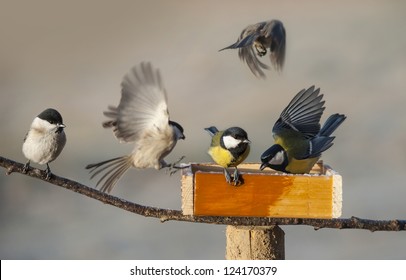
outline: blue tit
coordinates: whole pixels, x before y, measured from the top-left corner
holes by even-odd
[[[110,193],[118,181],[130,167],[142,169],[147,168],[153,168],[157,169],[166,168],[179,168],[174,163],[168,164],[164,159],[174,148],[178,140],[185,139],[184,130],[180,124],[169,119],[169,114],[167,102],[168,98],[161,77],[159,70],[154,68],[150,63],[141,63],[140,65],[134,66],[124,78],[122,83],[121,98],[119,105],[116,107],[110,105],[104,115],[110,119],[103,123],[103,127],[112,129],[116,137],[120,142],[129,143],[134,143],[135,147],[131,153],[127,155],[92,164],[87,165],[85,169],[90,169],[92,174],[91,178],[102,172],[106,172],[97,183],[98,186],[104,179],[105,181],[100,191]]]
[[[239,58],[247,64],[253,74],[258,77],[265,78],[265,75],[262,69],[269,69],[269,66],[261,62],[258,58],[265,56],[267,52],[267,48],[269,48],[271,62],[276,71],[280,71],[282,70],[285,58],[286,40],[286,32],[282,22],[278,20],[271,20],[250,25],[245,28],[242,32],[236,43],[220,50],[221,51],[227,49],[234,49],[238,48],[238,52]]]
[[[51,108],[48,108],[42,112],[36,117],[34,119],[29,130],[24,139],[22,150],[24,155],[28,160],[23,169],[23,173],[27,172],[30,166],[30,162],[32,161],[41,165],[46,164],[46,178],[49,180],[52,174],[49,165],[49,163],[56,159],[62,151],[66,143],[66,136],[64,130],[65,126],[63,122],[61,114],[56,110]]]
[[[275,144],[272,146],[261,155],[262,164],[260,168],[262,170],[267,167],[287,173],[302,174],[309,173],[313,166],[320,158],[322,153],[332,146],[335,137],[331,135],[346,118],[344,114],[334,114],[329,117],[320,129],[320,119],[325,109],[324,105],[323,96],[318,89],[313,86],[308,89],[300,91],[282,112],[279,118],[276,122],[272,130]]]
[[[226,182],[235,186],[240,185],[242,182],[239,175],[237,167],[241,162],[245,160],[249,153],[250,149],[250,142],[246,131],[239,127],[232,127],[222,131],[219,131],[216,127],[212,126],[204,129],[212,136],[211,144],[208,150],[208,154],[211,156],[215,163],[224,168],[224,173]],[[229,167],[234,167],[233,179],[227,169]]]

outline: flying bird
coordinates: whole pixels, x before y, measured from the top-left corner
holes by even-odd
[[[269,66],[260,61],[258,57],[264,57],[267,53],[267,49],[269,49],[271,63],[276,71],[281,72],[283,67],[285,58],[286,40],[286,34],[284,26],[282,22],[278,20],[270,20],[250,25],[243,30],[236,43],[222,49],[220,51],[227,49],[238,49],[239,58],[246,63],[254,75],[261,78],[266,78],[263,69],[269,69]]]
[[[92,174],[91,179],[102,172],[106,171],[96,184],[98,185],[105,179],[100,191],[110,193],[120,178],[130,167],[142,169],[147,168],[153,168],[157,169],[166,168],[179,168],[174,164],[168,164],[164,159],[172,150],[179,139],[185,139],[183,127],[178,123],[170,120],[167,102],[167,94],[160,76],[159,70],[153,68],[150,63],[143,63],[132,68],[122,81],[121,99],[118,107],[110,106],[103,114],[110,119],[103,123],[103,127],[112,129],[117,139],[123,143],[134,143],[135,146],[131,154],[111,159],[97,163],[87,165],[85,169],[90,169]]]

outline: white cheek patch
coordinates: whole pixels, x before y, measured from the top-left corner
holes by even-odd
[[[37,117],[36,117],[33,122],[32,125],[33,128],[42,129],[44,129],[46,131],[50,131],[57,128],[58,127],[54,124],[52,124],[45,120],[41,119]]]
[[[243,141],[233,138],[234,137],[227,135],[229,136],[224,136],[223,138],[223,142],[225,146],[228,149],[235,148]]]
[[[284,153],[283,151],[279,151],[279,152],[275,154],[275,155],[269,162],[269,164],[276,165],[281,165],[283,163],[285,158]]]

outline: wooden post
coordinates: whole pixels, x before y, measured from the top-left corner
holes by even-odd
[[[232,186],[225,181],[222,168],[212,164],[192,164],[187,168],[182,169],[182,211],[184,215],[199,216],[242,217],[273,217],[296,218],[340,218],[342,207],[342,181],[341,176],[329,167],[320,162],[313,167],[311,174],[285,174],[270,170],[263,171],[259,170],[260,164],[256,163],[240,164],[238,168],[244,182],[241,186]],[[280,260],[285,259],[284,236],[283,230],[279,226],[258,227],[236,226],[227,226],[226,235],[226,259],[233,260]]]
[[[232,226],[227,226],[226,233],[226,259],[231,260],[285,260],[284,231],[279,226],[265,227],[254,227]]]

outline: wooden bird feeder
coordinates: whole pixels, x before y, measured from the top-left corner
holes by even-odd
[[[342,179],[339,174],[320,161],[313,168],[309,174],[286,174],[267,169],[263,171],[259,170],[259,164],[255,163],[242,164],[237,167],[244,182],[239,186],[233,186],[226,183],[223,172],[223,168],[213,164],[191,164],[190,167],[182,170],[182,210],[184,215],[207,216],[242,216],[265,217],[306,218],[337,218],[341,216],[342,208]]]

